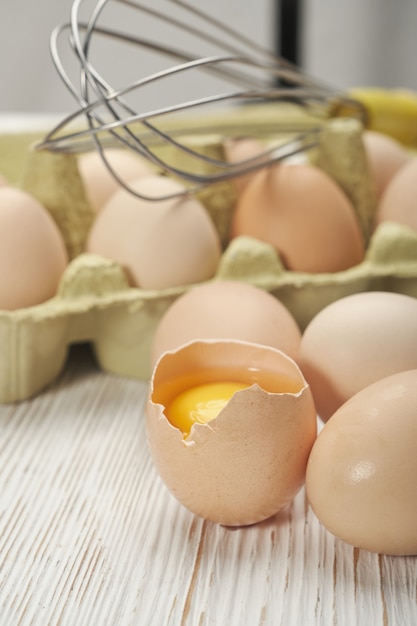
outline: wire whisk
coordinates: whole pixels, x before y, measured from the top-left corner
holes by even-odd
[[[364,107],[344,94],[318,83],[287,61],[277,56],[202,10],[182,0],[162,0],[149,6],[137,0],[98,0],[83,20],[80,14],[89,0],[73,0],[69,22],[56,27],[51,36],[50,45],[53,62],[63,82],[79,107],[52,129],[38,146],[39,150],[80,152],[95,148],[116,180],[131,193],[143,197],[121,180],[106,158],[106,147],[124,147],[153,163],[157,168],[184,181],[189,192],[245,174],[316,146],[325,120],[339,107],[347,108],[352,115],[364,119]],[[188,132],[186,122],[169,125],[174,116],[215,105],[234,105],[233,114],[238,117],[244,108],[240,105],[268,103],[287,103],[307,110],[316,122],[308,128],[284,127],[277,122],[277,130],[284,130],[289,136],[277,146],[266,149],[261,155],[235,163],[208,156],[182,140]],[[124,86],[115,87],[92,59],[97,40],[132,46],[137,54],[128,63],[130,69],[138,66],[142,54],[155,55],[169,62],[156,70],[130,81]],[[168,28],[174,40],[184,42],[188,37],[194,41],[193,46],[205,48],[202,54],[147,38],[144,17],[156,21],[162,33]],[[144,111],[139,110],[142,92],[153,85],[174,85],[166,90],[175,101]],[[116,30],[114,17],[109,26],[104,19],[108,10],[123,7],[130,12],[129,19],[133,31]],[[188,161],[209,163],[210,169],[179,165],[175,159],[167,161],[158,147],[166,145],[189,157]],[[63,39],[78,66],[75,82],[66,69],[61,50]],[[209,92],[197,97],[193,92],[196,73],[205,75],[204,82],[209,84],[209,78],[216,81],[216,88],[206,87]],[[178,81],[186,77],[191,90],[190,98]],[[197,129],[200,134],[213,131],[202,123]],[[85,121],[84,128],[77,127],[81,118]],[[133,94],[137,97],[139,105],[131,102]]]

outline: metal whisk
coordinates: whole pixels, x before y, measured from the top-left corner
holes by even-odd
[[[255,170],[317,145],[324,121],[336,106],[348,106],[354,115],[363,118],[362,106],[343,94],[319,84],[291,64],[268,51],[208,14],[182,0],[160,0],[151,6],[135,0],[98,0],[85,20],[80,19],[81,10],[88,0],[74,0],[69,23],[58,26],[51,35],[51,51],[54,64],[65,85],[78,103],[78,109],[59,123],[39,144],[38,149],[79,152],[95,147],[119,184],[138,196],[143,197],[124,183],[106,159],[105,148],[123,146],[151,162],[161,170],[185,181],[188,191],[195,191],[206,185],[221,182]],[[307,109],[318,122],[307,129],[284,128],[291,135],[277,147],[269,148],[256,157],[232,164],[206,155],[182,141],[182,135],[190,133],[186,126],[168,125],[173,115],[216,104],[266,103],[285,102]],[[97,39],[131,45],[139,55],[145,51],[169,60],[169,64],[151,74],[134,80],[126,86],[114,88],[91,60],[91,51]],[[186,98],[148,111],[138,111],[129,99],[132,94],[139,96],[145,88],[185,76],[192,85],[195,71],[213,77],[227,88],[199,97]],[[141,31],[145,15],[157,21],[162,28],[170,28],[182,42],[188,35],[211,51],[202,55],[147,39]],[[133,33],[123,32],[101,23],[111,5],[118,5],[132,11]],[[201,168],[183,167],[167,161],[157,147],[162,145],[168,145],[196,160],[210,163],[210,173],[201,173]],[[75,84],[65,69],[60,50],[63,36],[80,68],[77,73],[79,84]],[[85,120],[85,128],[69,129],[81,118]],[[200,134],[214,131],[203,124],[196,127]],[[239,116],[244,107],[235,106],[233,115]],[[141,56],[136,56],[129,64],[133,68]],[[181,89],[170,90],[177,98]]]

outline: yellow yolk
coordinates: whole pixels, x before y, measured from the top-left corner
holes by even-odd
[[[228,402],[235,392],[248,387],[248,384],[236,382],[213,382],[199,385],[186,390],[179,394],[171,403],[167,409],[166,413],[168,418],[171,423],[182,431],[184,435],[188,435],[194,423],[205,424],[217,417],[220,412]]]

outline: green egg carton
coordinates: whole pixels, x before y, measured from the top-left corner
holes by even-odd
[[[86,237],[94,217],[85,195],[75,155],[35,151],[30,145],[37,137],[23,136],[0,138],[0,170],[39,200],[55,219],[64,237],[71,260],[63,276],[55,297],[40,305],[14,311],[0,311],[0,403],[8,403],[30,398],[52,383],[63,370],[71,344],[86,342],[91,343],[99,365],[104,371],[145,380],[150,377],[150,345],[159,320],[174,300],[193,286],[187,286],[157,291],[129,287],[123,268],[113,261],[84,252]],[[368,243],[365,259],[361,264],[346,271],[330,274],[310,274],[287,271],[271,246],[247,237],[240,237],[228,243],[227,235],[236,196],[233,184],[227,183],[207,188],[199,194],[217,228],[225,248],[214,280],[232,279],[249,282],[270,292],[285,304],[293,314],[302,329],[324,306],[346,295],[369,290],[389,290],[417,297],[417,234],[405,227],[391,223],[382,224],[373,234],[371,228],[375,206],[362,140],[362,127],[357,120],[345,118],[327,120],[320,145],[310,156],[312,161],[329,173],[350,197]],[[183,138],[200,146],[202,151],[223,157],[222,135]],[[10,153],[14,160],[14,169],[9,171],[3,165],[10,162]],[[251,134],[256,134],[258,121],[251,128]]]

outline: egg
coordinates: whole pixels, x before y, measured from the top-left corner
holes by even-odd
[[[324,526],[335,536],[356,547],[383,554],[396,555],[417,555],[417,533],[416,529],[417,513],[417,369],[397,373],[378,381],[360,391],[338,409],[321,431],[311,450],[306,473],[306,493],[313,511]]]
[[[292,499],[304,483],[306,463],[317,433],[316,413],[310,391],[296,363],[278,349],[236,340],[206,340],[191,341],[173,351],[164,353],[154,368],[146,410],[146,429],[149,448],[157,471],[171,493],[195,515],[222,525],[238,526],[256,523],[274,515]],[[183,411],[202,408],[210,411],[209,419],[194,422],[184,430],[171,420],[170,410],[179,397]],[[193,398],[188,397],[188,405],[182,394],[191,389]],[[223,386],[229,387],[229,393],[224,394]],[[243,385],[236,391],[235,383]]]
[[[274,246],[288,270],[312,273],[321,273],[342,271],[363,261],[365,247],[359,224],[349,199],[334,181],[323,171],[317,167],[307,164],[281,164],[257,172],[241,193],[237,203],[232,222],[231,231],[232,237],[243,235],[251,236]]]
[[[88,201],[95,212],[99,212],[104,205],[116,191],[120,188],[120,184],[107,166],[101,155],[96,149],[95,150],[81,154],[78,158],[77,164],[85,189]],[[140,178],[142,176],[148,176],[154,173],[151,166],[145,159],[138,156],[135,152],[120,148],[104,149],[104,157],[110,167],[121,180],[124,184],[129,184],[129,181]]]
[[[226,159],[229,163],[242,165],[244,162],[263,154],[266,149],[262,142],[256,138],[248,137],[238,137],[236,138],[230,138],[224,141],[224,148]],[[251,179],[255,172],[251,172],[234,178],[233,181],[239,194]]]
[[[293,358],[297,359],[301,337],[301,332],[291,313],[277,298],[260,288],[247,283],[236,281],[211,281],[192,288],[186,293],[178,298],[169,308],[159,322],[154,335],[151,347],[151,361],[153,365],[162,354],[194,339],[217,338],[244,340],[271,346],[280,349]]]
[[[34,197],[19,189],[9,186],[2,186],[0,190],[0,267],[2,267],[0,282],[0,309],[14,310],[39,304],[55,296],[59,282],[68,262],[68,256],[62,236],[56,224],[48,212]]]
[[[132,189],[150,199],[141,199],[123,189],[119,189],[105,205],[95,219],[87,240],[87,251],[117,261],[124,269],[131,286],[157,290],[201,282],[212,277],[216,271],[221,254],[221,244],[215,227],[204,207],[197,199],[188,194],[183,196],[162,200],[156,199],[160,196],[185,193],[186,189],[175,181],[163,176],[149,176],[131,182]]]
[[[323,309],[314,317],[305,330],[300,343],[299,362],[303,372],[311,388],[319,415],[325,421],[348,399],[363,388],[382,378],[403,370],[417,368],[417,299],[403,294],[383,292],[365,292],[344,297],[334,302]]]
[[[390,181],[396,173],[409,159],[409,154],[402,144],[393,138],[383,133],[371,130],[366,130],[363,134],[363,141],[370,168],[370,172],[374,187],[377,203],[379,201]]]
[[[376,217],[376,224],[387,221],[391,221],[399,223],[409,227],[417,232],[417,157],[412,157],[396,174],[392,179],[386,189],[379,204]]]

